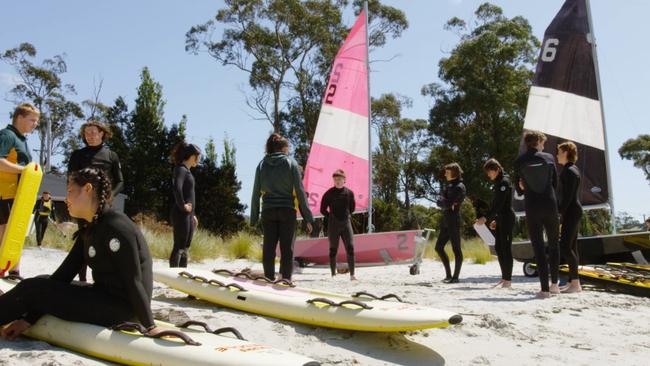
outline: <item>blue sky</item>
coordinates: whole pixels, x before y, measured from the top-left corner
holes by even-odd
[[[244,185],[239,197],[249,205],[255,166],[263,154],[263,143],[271,129],[268,122],[256,120],[256,115],[246,107],[242,90],[246,88],[247,76],[242,72],[222,66],[206,54],[192,55],[184,51],[185,34],[190,27],[208,21],[224,4],[220,1],[194,0],[89,1],[73,0],[57,2],[42,0],[4,2],[0,18],[0,52],[26,41],[34,44],[38,51],[38,60],[65,53],[69,71],[63,76],[64,81],[76,85],[78,95],[72,98],[79,101],[92,97],[94,85],[100,79],[104,80],[100,99],[110,105],[118,95],[124,96],[132,109],[142,67],[149,67],[154,78],[162,84],[166,101],[165,116],[166,124],[177,123],[185,113],[188,117],[188,140],[203,146],[211,136],[219,143],[226,135],[234,141],[237,148],[238,175]],[[641,170],[620,159],[617,150],[625,140],[650,131],[647,112],[650,75],[647,65],[649,55],[646,32],[640,32],[650,12],[650,2],[645,0],[591,0],[597,40],[616,211],[625,211],[639,218],[650,215],[650,187]],[[483,2],[474,0],[385,0],[389,4],[399,7],[406,13],[410,26],[400,39],[389,41],[386,47],[371,54],[371,60],[392,60],[388,62],[374,62],[371,66],[371,93],[374,98],[386,93],[397,93],[413,98],[413,107],[403,113],[409,118],[427,118],[431,100],[420,95],[420,87],[437,79],[438,63],[458,42],[457,36],[442,29],[445,22],[454,15],[472,22],[474,10]],[[521,15],[528,19],[536,36],[541,40],[545,29],[562,4],[561,0],[503,0],[491,2],[502,8],[507,17]],[[0,116],[6,122],[13,105],[5,100],[15,78],[13,69],[0,62]],[[30,138],[30,147],[38,147],[37,138]],[[354,20],[350,13],[345,21],[351,25]]]

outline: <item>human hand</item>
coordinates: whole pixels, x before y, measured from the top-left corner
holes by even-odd
[[[183,206],[185,210],[185,211],[189,213],[190,212],[192,212],[192,207],[193,207],[191,203],[187,203]]]
[[[522,179],[520,179],[518,183],[520,189],[523,191],[525,190],[524,184]]]
[[[1,334],[2,338],[8,340],[15,340],[19,336],[31,326],[31,324],[23,319],[19,319],[12,322],[8,325],[2,329]]]
[[[312,233],[313,227],[311,223],[307,223],[306,228],[306,232],[308,235]]]
[[[493,220],[489,225],[490,229],[495,230],[496,230],[497,224],[496,225],[496,221]]]
[[[484,217],[480,217],[474,222],[479,225],[484,225],[486,221],[486,218]]]
[[[198,219],[194,214],[192,221],[193,227],[196,228],[198,227]]]

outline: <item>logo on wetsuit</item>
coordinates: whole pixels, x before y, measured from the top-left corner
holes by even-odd
[[[112,252],[117,252],[120,248],[120,241],[116,238],[114,238],[109,241],[109,247]]]
[[[94,247],[93,246],[89,246],[88,250],[88,254],[91,258],[95,257],[96,253],[96,251]]]

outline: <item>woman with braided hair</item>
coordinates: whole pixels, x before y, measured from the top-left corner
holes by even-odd
[[[152,336],[162,332],[155,325],[150,306],[152,291],[152,261],[143,235],[132,221],[122,213],[109,209],[111,198],[111,184],[102,169],[86,168],[72,173],[69,178],[66,202],[70,215],[87,223],[76,233],[73,247],[58,269],[50,277],[42,276],[23,280],[11,290],[0,296],[0,327],[7,324],[1,331],[2,338],[14,339],[37,321],[42,315],[48,314],[70,321],[89,323],[109,327],[135,318],[148,330],[147,334]],[[78,285],[71,282],[84,263],[91,267],[94,280],[93,285]]]

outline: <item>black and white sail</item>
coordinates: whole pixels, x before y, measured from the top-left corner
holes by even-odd
[[[542,132],[548,137],[544,150],[556,156],[558,144],[568,140],[573,141],[578,146],[578,160],[576,164],[582,173],[580,199],[585,208],[608,207],[610,202],[610,189],[608,182],[606,143],[601,104],[599,98],[599,86],[594,49],[592,45],[593,39],[586,0],[567,0],[555,17],[545,32],[534,79],[529,96],[524,126],[524,130],[534,130]],[[516,211],[523,211],[522,201],[513,200]],[[526,148],[522,141],[520,151]]]

